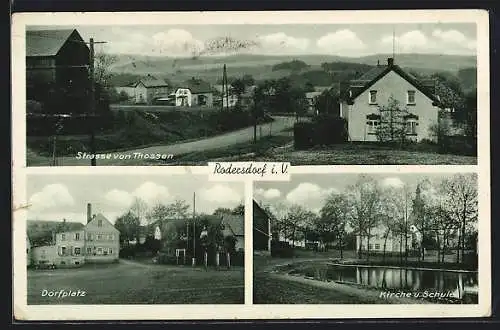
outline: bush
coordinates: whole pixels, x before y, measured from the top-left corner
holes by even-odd
[[[439,141],[439,153],[447,153],[463,155],[468,156],[477,156],[477,138],[470,136],[442,136]]]
[[[274,257],[288,258],[293,257],[294,253],[293,249],[288,242],[279,241],[273,240],[271,243],[271,256]]]
[[[347,123],[345,119],[328,115],[317,116],[312,123],[301,122],[294,124],[294,141],[296,149],[306,149],[314,146],[338,144],[346,142],[348,137],[347,130]]]

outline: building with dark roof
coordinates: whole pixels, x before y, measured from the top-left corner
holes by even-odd
[[[435,140],[437,137],[433,131],[433,127],[438,124],[438,115],[440,107],[439,97],[435,95],[433,81],[420,81],[415,77],[405,71],[395,64],[393,58],[389,58],[386,65],[378,65],[357,79],[350,82],[340,107],[340,116],[347,119],[348,125],[348,132],[350,141],[378,141],[377,133],[381,123],[381,109],[387,108],[391,100],[395,100],[400,110],[404,110],[404,124],[408,140],[420,141],[424,139]]]
[[[272,237],[271,230],[271,219],[269,214],[254,200],[253,203],[253,251],[271,251],[271,241]]]
[[[185,82],[185,83],[177,87],[174,92],[175,94],[176,106],[186,106],[213,107],[214,100],[213,99],[213,89],[210,84],[200,79],[197,79],[193,77]]]
[[[142,104],[150,104],[157,98],[167,96],[169,91],[169,87],[165,80],[156,77],[151,75],[147,75],[147,76],[143,78],[136,82],[134,86],[135,96],[135,103]]]
[[[43,104],[53,101],[57,98],[72,100],[73,109],[79,106],[83,107],[87,106],[86,100],[90,83],[89,75],[90,51],[86,43],[76,29],[66,30],[38,30],[26,31],[26,73],[27,99],[39,101]],[[56,112],[62,109],[51,109]]]

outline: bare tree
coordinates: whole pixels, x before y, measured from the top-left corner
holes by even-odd
[[[377,182],[371,177],[361,174],[358,180],[354,185],[348,187],[348,193],[349,209],[348,216],[349,222],[359,239],[358,252],[358,257],[361,258],[363,247],[363,238],[366,238],[366,243],[367,259],[369,259],[370,249],[370,239],[372,235],[372,230],[378,223],[380,212],[380,206],[381,202],[380,197],[380,188]]]
[[[147,222],[146,216],[148,211],[148,206],[145,201],[137,197],[136,197],[133,202],[130,208],[130,210],[135,216],[139,218],[140,223]]]
[[[443,191],[445,195],[445,208],[458,225],[457,252],[457,262],[464,262],[466,229],[474,226],[477,221],[478,208],[477,191],[477,176],[474,172],[473,174],[457,174],[450,178],[444,180],[442,184]]]

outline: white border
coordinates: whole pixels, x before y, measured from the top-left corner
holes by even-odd
[[[214,12],[136,13],[15,13],[12,19],[12,61],[13,179],[13,305],[16,318],[24,320],[107,320],[112,319],[131,320],[228,319],[350,318],[463,317],[487,316],[491,314],[490,180],[489,79],[489,35],[488,12],[480,10],[399,10],[394,11],[317,11],[255,12]],[[26,205],[26,176],[30,174],[86,174],[90,173],[112,175],[171,174],[208,173],[206,167],[129,167],[125,166],[109,167],[25,167],[26,138],[25,115],[25,25],[130,25],[131,21],[135,25],[190,24],[327,24],[410,23],[477,23],[478,121],[478,164],[469,166],[446,165],[442,166],[367,166],[363,165],[341,166],[297,166],[290,169],[291,176],[301,173],[386,173],[477,172],[479,189],[479,263],[480,299],[478,305],[267,305],[252,305],[252,247],[251,238],[252,181],[245,180],[246,206],[245,225],[246,237],[245,280],[246,287],[245,304],[237,305],[64,305],[38,306],[26,304],[27,281],[25,253],[26,211],[21,206]]]

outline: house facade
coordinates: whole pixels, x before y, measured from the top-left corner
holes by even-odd
[[[35,266],[48,265],[53,265],[59,267],[73,267],[80,266],[86,263],[106,263],[118,261],[119,255],[119,232],[101,213],[90,217],[90,206],[88,206],[87,224],[80,229],[76,230],[66,230],[59,232],[53,232],[51,244],[31,248],[30,255],[32,262]]]
[[[266,211],[254,200],[253,203],[253,251],[271,251],[271,242],[272,238],[271,229],[271,221],[270,217]]]
[[[135,85],[135,103],[140,104],[151,104],[155,98],[167,96],[169,91],[168,89],[169,87],[167,83],[162,79],[157,78],[149,74],[148,76],[138,81]]]
[[[175,105],[181,107],[189,107],[193,106],[202,107],[213,107],[214,102],[213,91],[210,85],[206,82],[200,79],[197,79],[193,77],[193,78],[187,81],[182,85],[177,87],[175,90]]]
[[[87,262],[110,262],[117,261],[119,257],[119,232],[102,214],[98,214],[92,218],[92,219],[85,227],[85,255]]]
[[[437,137],[433,131],[433,127],[438,124],[439,102],[438,97],[434,95],[432,86],[419,81],[414,77],[407,73],[394,63],[390,57],[386,66],[379,65],[356,80],[351,81],[346,100],[342,101],[340,107],[340,116],[346,119],[348,123],[348,132],[350,141],[378,141],[377,131],[381,125],[381,119],[385,118],[381,113],[381,108],[387,108],[392,100],[396,100],[398,109],[404,113],[403,123],[407,139],[418,142],[424,139],[436,141]]]
[[[68,99],[72,104],[72,111],[84,111],[86,106],[87,91],[90,86],[89,72],[90,58],[90,51],[86,43],[76,29],[68,29],[66,30],[34,30],[26,31],[26,73],[27,99],[37,101],[43,104],[54,101],[55,96]],[[61,109],[50,109],[54,112]]]
[[[385,252],[390,253],[397,253],[402,252],[403,254],[407,250],[411,250],[413,245],[413,234],[409,229],[408,233],[407,240],[405,240],[404,235],[393,235],[390,231],[389,235],[384,228],[380,227],[376,227],[371,230],[370,235],[370,239],[368,243],[368,234],[356,235],[356,251],[368,251],[375,253],[383,253],[385,248]]]
[[[191,107],[193,103],[192,98],[191,90],[188,88],[177,88],[175,92],[175,105],[179,107]]]

